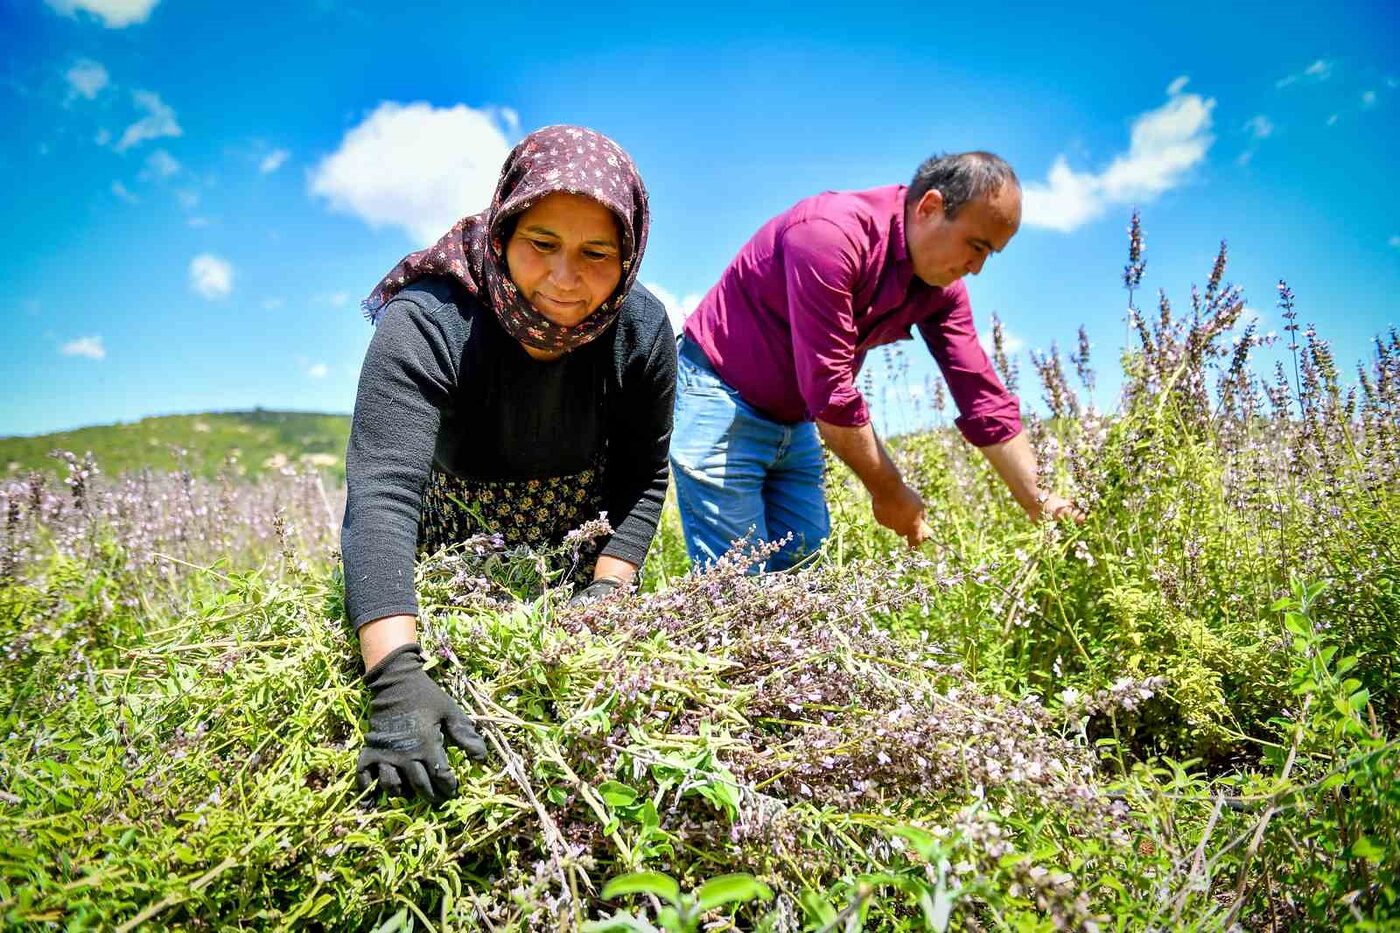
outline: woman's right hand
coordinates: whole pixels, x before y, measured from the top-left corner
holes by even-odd
[[[392,796],[420,795],[436,803],[455,796],[459,785],[446,756],[445,741],[457,746],[476,762],[486,759],[486,748],[472,722],[453,699],[425,673],[420,645],[411,642],[392,651],[364,676],[372,694],[370,728],[356,766],[359,789],[367,791],[375,781]]]

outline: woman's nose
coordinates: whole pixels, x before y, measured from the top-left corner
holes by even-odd
[[[560,287],[574,287],[581,279],[581,271],[578,265],[572,258],[563,255],[555,256],[555,261],[551,267],[551,276]]]

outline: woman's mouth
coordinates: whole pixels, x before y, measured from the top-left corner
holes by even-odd
[[[569,301],[558,299],[542,293],[536,293],[535,299],[537,303],[542,303],[552,309],[564,312],[569,312],[576,311],[584,305],[585,301],[581,299]]]

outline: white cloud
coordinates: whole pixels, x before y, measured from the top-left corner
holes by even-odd
[[[1024,349],[1026,345],[1023,339],[1009,330],[1003,329],[1003,337],[1004,349],[1008,356],[1014,355]],[[994,346],[990,330],[984,331],[978,330],[978,336],[979,342],[986,353],[990,356],[994,351]]]
[[[188,227],[193,228],[204,228],[209,226],[210,222],[208,218],[197,216],[193,216],[188,218],[186,222]]]
[[[280,297],[276,296],[264,299],[261,303],[261,307],[265,310],[275,310],[284,306],[285,301]]]
[[[146,179],[161,179],[168,178],[178,172],[181,167],[180,163],[164,149],[157,149],[148,156],[145,162],[145,168],[142,173],[142,177]]]
[[[345,134],[337,151],[321,160],[309,176],[309,193],[326,199],[332,209],[358,217],[373,227],[394,226],[405,230],[417,243],[431,243],[461,217],[487,207],[501,166],[511,146],[506,134],[517,126],[508,111],[476,110],[461,104],[448,108],[436,108],[425,102],[406,104],[383,102],[363,121]]]
[[[1243,129],[1251,133],[1252,137],[1257,140],[1266,139],[1273,134],[1275,127],[1271,120],[1265,115],[1259,114],[1245,122]]]
[[[1332,76],[1334,63],[1324,59],[1317,59],[1309,65],[1301,72],[1288,75],[1276,82],[1276,88],[1283,88],[1299,82],[1314,83],[1325,81]]]
[[[1180,93],[1185,87],[1189,81],[1189,76],[1182,75],[1173,80],[1168,86],[1167,93],[1170,96],[1174,96]]]
[[[1251,140],[1251,147],[1240,153],[1236,160],[1237,164],[1245,166],[1251,162],[1260,142],[1272,136],[1276,127],[1266,115],[1258,114],[1243,123],[1242,129],[1250,134]]]
[[[231,292],[233,284],[233,268],[228,261],[212,254],[205,253],[192,258],[189,267],[190,286],[202,296],[211,300],[227,297]]]
[[[1390,247],[1400,249],[1400,235],[1391,235],[1387,242]]]
[[[198,191],[193,189],[181,189],[176,192],[176,197],[178,202],[183,209],[192,210],[200,204],[200,195]]]
[[[101,19],[107,28],[122,28],[131,24],[144,22],[159,0],[44,0],[49,7],[67,16],[75,16],[77,11],[81,10]]]
[[[1339,115],[1335,113],[1329,116],[1326,121],[1326,125],[1330,127],[1336,125],[1339,119]]]
[[[106,146],[111,140],[111,132],[105,128],[100,128],[94,137],[95,144],[99,146]]]
[[[685,319],[694,311],[703,297],[703,293],[691,293],[679,298],[673,293],[664,287],[652,282],[644,282],[644,287],[652,293],[665,307],[673,330],[677,335],[681,333]]]
[[[275,149],[262,158],[259,165],[259,171],[263,174],[270,174],[276,172],[286,161],[290,155],[289,151],[284,149]]]
[[[348,292],[344,291],[338,291],[328,294],[324,297],[325,303],[332,308],[342,308],[347,306],[350,301],[350,296]]]
[[[328,373],[328,366],[324,363],[317,362],[308,366],[306,370],[307,376],[314,379],[320,379],[326,377]]]
[[[88,59],[80,59],[64,74],[70,89],[69,100],[81,97],[88,100],[94,100],[99,92],[110,84],[109,74],[102,64]]]
[[[111,183],[110,190],[113,195],[129,204],[134,204],[139,202],[137,196],[132,192],[120,181],[116,180]]]
[[[158,95],[152,92],[139,90],[133,92],[133,99],[137,107],[146,112],[146,116],[126,128],[115,147],[116,151],[122,152],[147,140],[164,137],[180,137],[183,132],[177,121],[175,113],[168,105],[164,104]]]
[[[1102,215],[1111,206],[1149,201],[1183,182],[1189,170],[1203,161],[1214,139],[1210,132],[1214,99],[1182,92],[1186,81],[1179,77],[1168,86],[1169,100],[1159,108],[1140,114],[1131,125],[1129,150],[1114,157],[1110,164],[1100,173],[1073,171],[1064,155],[1057,156],[1045,181],[1025,184],[1024,221],[1031,226],[1069,232]]]
[[[88,358],[94,360],[101,360],[105,358],[106,354],[103,337],[96,335],[79,338],[62,345],[59,352],[66,356],[76,356]]]
[[[1375,90],[1366,90],[1361,96],[1362,106],[1365,108],[1369,108],[1375,105],[1377,101],[1377,94]]]

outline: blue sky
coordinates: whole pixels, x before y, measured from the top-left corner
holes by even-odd
[[[1123,335],[1125,227],[1135,205],[1147,231],[1147,293],[1163,287],[1179,308],[1208,273],[1220,239],[1230,241],[1231,271],[1265,330],[1281,331],[1273,287],[1283,277],[1346,367],[1368,355],[1371,335],[1400,322],[1400,187],[1391,176],[1400,160],[1400,12],[1393,4],[1024,6],[687,4],[638,6],[630,16],[602,5],[357,3],[314,0],[220,4],[182,0],[0,0],[0,276],[9,299],[0,349],[0,435],[32,433],[174,412],[266,407],[349,412],[369,328],[358,316],[357,301],[397,259],[485,201],[506,148],[525,131],[554,122],[586,123],[611,135],[633,154],[652,193],[653,235],[641,275],[683,314],[762,221],[810,193],[907,181],[918,161],[936,151],[990,148],[1014,164],[1027,189],[1026,223],[1012,245],[969,284],[981,327],[995,309],[1022,350],[1022,396],[1038,403],[1024,349],[1071,346],[1082,322],[1094,341],[1102,404],[1111,404]],[[917,385],[932,368],[920,346],[903,345]]]

